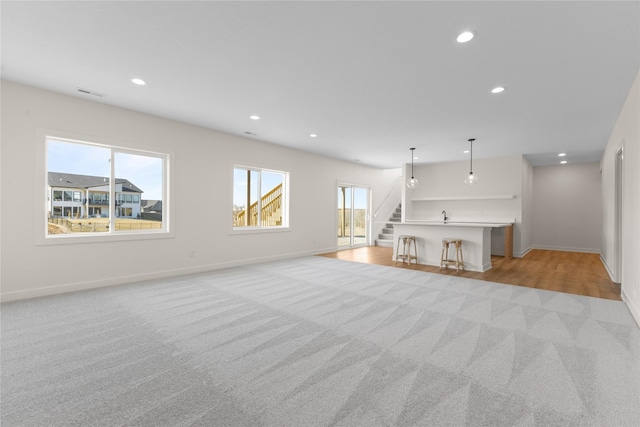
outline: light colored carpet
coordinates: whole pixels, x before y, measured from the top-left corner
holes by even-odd
[[[2,426],[331,426],[415,426],[528,426],[533,425],[640,426],[640,331],[622,302],[612,301],[395,268],[314,257],[304,258],[2,304]]]

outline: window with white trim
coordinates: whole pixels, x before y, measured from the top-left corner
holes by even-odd
[[[168,233],[168,203],[164,203],[162,212],[146,213],[144,208],[148,201],[156,202],[166,200],[168,194],[167,179],[168,154],[55,137],[46,137],[46,216],[47,226],[46,236],[51,238],[124,233]]]
[[[234,170],[233,183],[233,195],[232,224],[234,229],[275,229],[288,227],[288,186],[289,176],[288,172],[249,167],[235,166]]]

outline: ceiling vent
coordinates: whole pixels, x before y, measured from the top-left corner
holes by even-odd
[[[96,96],[101,98],[105,96],[105,95],[106,94],[93,91],[86,89],[81,88],[77,88],[77,91],[84,94]]]

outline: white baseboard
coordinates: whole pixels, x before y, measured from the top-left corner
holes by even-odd
[[[592,249],[565,247],[560,247],[539,245],[535,245],[529,247],[522,251],[513,253],[513,257],[517,258],[521,258],[525,256],[530,252],[535,249],[544,250],[548,250],[570,252],[593,253],[600,253],[600,249]],[[504,249],[495,248],[497,249],[490,255],[504,256]]]
[[[19,291],[7,292],[0,294],[0,302],[6,302],[39,297],[48,296],[71,292],[100,288],[110,286],[120,285],[161,278],[170,277],[216,270],[246,265],[313,255],[318,253],[331,252],[335,251],[335,247],[324,250],[317,250],[275,255],[256,258],[230,261],[175,269],[151,272],[132,275],[115,277],[89,281],[70,283],[66,284]]]
[[[599,253],[601,252],[600,248],[587,248],[565,247],[556,246],[538,245],[534,245],[531,249],[549,250],[558,251],[570,252],[593,253]]]
[[[601,253],[600,258],[600,259],[603,265],[611,280],[612,280],[615,284],[616,280],[614,273],[612,269],[608,264],[605,258],[604,258]]]
[[[640,328],[640,310],[638,307],[634,306],[631,300],[626,294],[622,288],[621,296],[623,301],[624,301],[637,324]]]
[[[530,251],[534,249],[534,247],[532,246],[530,246],[523,251],[516,253],[514,253],[514,257],[522,258],[523,257],[527,255]]]
[[[534,248],[530,247],[524,251],[520,252],[516,252],[514,251],[512,255],[515,258],[521,258],[523,257]],[[492,251],[491,255],[494,256],[503,256],[505,255],[504,248],[496,248],[496,249]]]

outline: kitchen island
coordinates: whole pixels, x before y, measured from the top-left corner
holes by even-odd
[[[491,229],[496,228],[505,228],[505,235],[504,256],[508,259],[512,258],[513,246],[513,222],[446,222],[441,221],[407,221],[394,224],[394,245],[393,259],[396,259],[397,242],[400,235],[410,235],[415,236],[417,241],[418,263],[435,266],[439,266],[442,252],[442,238],[454,238],[462,240],[462,248],[464,259],[464,270],[483,272],[491,269]]]

